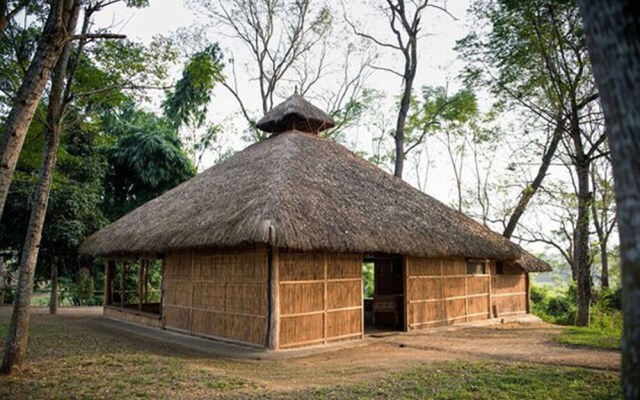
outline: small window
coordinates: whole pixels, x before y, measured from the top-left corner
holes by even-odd
[[[504,263],[501,261],[497,261],[496,264],[496,274],[499,275],[500,275],[504,274]]]
[[[486,266],[484,261],[470,260],[467,263],[467,275],[486,274],[486,269],[485,271]]]

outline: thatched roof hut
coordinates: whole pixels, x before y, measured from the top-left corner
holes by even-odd
[[[320,136],[318,132],[336,125],[329,116],[296,94],[277,106],[257,123],[257,127],[273,134],[268,139],[252,145],[161,196],[141,206],[88,238],[81,246],[82,253],[114,258],[164,255],[187,251],[197,252],[218,249],[266,248],[287,252],[338,254],[392,254],[434,259],[504,260],[515,264],[525,272],[549,270],[548,265],[523,251],[516,245],[470,218],[376,167],[339,144]]]

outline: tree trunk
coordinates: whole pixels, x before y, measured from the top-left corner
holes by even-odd
[[[609,289],[610,285],[609,284],[608,251],[606,242],[600,242],[601,265],[601,289]]]
[[[57,314],[58,300],[58,267],[56,261],[54,257],[51,264],[51,290],[49,304],[49,314],[53,315]]]
[[[407,32],[410,34],[408,48],[404,50],[405,58],[404,83],[404,87],[394,136],[395,140],[395,157],[394,176],[402,178],[403,174],[405,155],[404,145],[405,139],[405,126],[410,106],[413,86],[417,70],[417,29],[416,32]]]
[[[7,117],[4,127],[4,132],[0,144],[0,217],[1,217],[16,166],[30,123],[39,103],[50,74],[67,40],[67,32],[72,32],[76,29],[66,30],[65,16],[70,15],[74,9],[79,7],[75,2],[80,0],[58,0],[52,2],[47,20],[33,59],[13,102],[13,106]]]
[[[63,98],[66,73],[71,45],[67,44],[58,60],[54,69],[47,114],[46,140],[42,165],[33,203],[27,232],[22,253],[17,291],[8,335],[5,345],[3,360],[0,366],[0,373],[9,374],[15,370],[20,369],[26,357],[28,340],[28,329],[30,317],[30,306],[34,275],[51,186],[55,167],[60,139],[63,110]],[[68,17],[65,25],[70,28],[67,32],[73,32],[78,18],[79,6]]]
[[[573,258],[576,269],[577,299],[577,308],[575,325],[579,326],[589,326],[589,320],[591,297],[591,278],[589,248],[589,206],[590,202],[588,165],[584,160],[579,160],[576,166],[578,186],[578,208],[577,219],[574,234],[574,249]]]
[[[585,28],[588,46],[596,80],[600,91],[609,138],[615,183],[621,249],[624,328],[622,346],[622,377],[623,393],[626,399],[640,399],[640,212],[640,137],[640,53],[640,9],[634,0],[579,0]]]
[[[530,201],[540,187],[551,163],[564,132],[563,121],[559,116],[556,120],[556,125],[549,145],[542,157],[542,163],[539,168],[536,176],[529,186],[524,188],[521,194],[517,205],[510,217],[506,227],[503,232],[503,236],[507,238],[511,238],[517,226],[520,219],[524,213]]]

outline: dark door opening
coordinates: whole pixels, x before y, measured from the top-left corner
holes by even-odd
[[[399,255],[377,254],[375,255],[365,255],[363,262],[363,277],[365,316],[365,333],[372,334],[390,331],[404,331],[404,310],[405,306],[404,293],[404,266],[403,257]]]

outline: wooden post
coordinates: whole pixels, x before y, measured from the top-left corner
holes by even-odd
[[[444,321],[445,326],[449,322],[447,321],[446,302],[445,298],[446,299],[444,287],[444,260],[442,257],[440,260],[440,272],[441,294],[441,315],[442,313],[441,320]]]
[[[409,298],[409,257],[405,255],[403,257],[403,293],[404,297],[403,301],[404,303],[403,318],[404,319],[403,323],[403,327],[405,332],[409,331],[409,305],[410,307]]]
[[[126,293],[125,288],[125,277],[127,272],[128,266],[128,261],[124,261],[123,263],[122,261],[121,282],[121,286],[120,290],[121,294],[120,304],[121,308],[124,308],[125,304],[125,297]]]
[[[492,269],[492,265],[495,265],[496,261],[493,261],[493,264],[490,263],[488,270],[488,275],[489,273],[488,280],[489,278],[488,287],[488,317],[489,319],[493,318],[492,309],[492,272],[491,274]]]
[[[267,347],[270,350],[277,350],[279,347],[279,324],[280,320],[279,289],[279,262],[278,247],[271,246],[268,257],[269,279],[269,311]]]
[[[531,309],[530,302],[531,304],[530,293],[530,275],[527,271],[525,276],[526,292],[526,313],[529,314],[531,313]]]
[[[143,290],[144,268],[144,260],[140,260],[139,263],[139,269],[138,296],[138,312],[142,311],[142,307],[143,301],[142,299],[143,295]]]
[[[323,267],[324,271],[323,290],[324,290],[323,297],[324,315],[323,313],[323,343],[325,344],[327,343],[328,329],[327,315],[328,305],[328,291],[327,287],[328,281],[328,274],[327,255],[326,250],[323,254]]]
[[[164,298],[164,283],[165,263],[165,259],[166,258],[162,257],[161,264],[160,269],[161,267],[160,275],[161,273],[160,292],[159,296],[160,308],[160,316],[162,329],[165,329],[165,324],[166,320],[164,316],[164,308],[163,304]]]
[[[104,298],[104,305],[112,305],[113,301],[113,284],[115,268],[115,261],[111,260],[105,260],[105,275]]]

